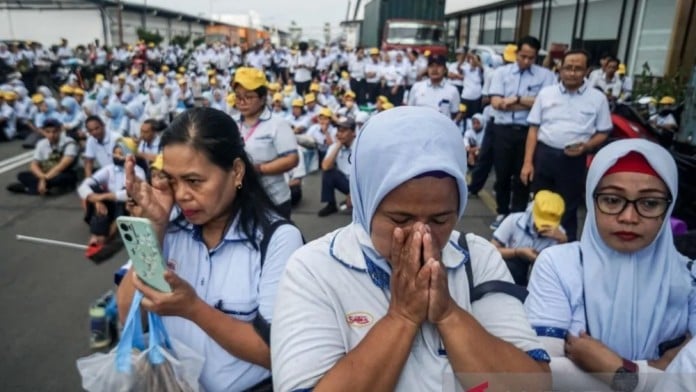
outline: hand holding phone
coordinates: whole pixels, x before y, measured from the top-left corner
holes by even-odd
[[[164,278],[164,274],[166,267],[161,253],[157,235],[152,224],[148,219],[134,217],[122,216],[117,218],[116,223],[131,261],[134,269],[140,280],[157,290],[163,292],[172,292],[171,288]]]

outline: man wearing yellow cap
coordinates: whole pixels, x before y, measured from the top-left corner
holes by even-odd
[[[498,249],[506,263],[513,277],[515,283],[523,286],[527,285],[530,268],[541,251],[551,246],[567,242],[566,234],[560,222],[565,210],[565,204],[561,195],[545,190],[537,192],[534,199],[525,212],[513,213],[507,216],[493,234],[492,242]]]
[[[515,62],[495,69],[488,93],[491,98],[491,105],[495,109],[494,122],[487,131],[493,133],[493,155],[496,178],[496,189],[497,217],[490,227],[494,230],[510,212],[524,211],[529,201],[529,187],[521,182],[519,174],[522,168],[525,152],[525,144],[529,127],[527,117],[540,89],[555,84],[555,76],[551,71],[535,64],[536,57],[540,49],[540,41],[534,37],[526,36],[518,42]]]
[[[678,128],[678,124],[674,116],[674,106],[676,102],[675,98],[670,96],[663,96],[658,102],[658,112],[650,117],[650,122],[664,137],[664,141],[671,141],[674,135],[674,133]]]
[[[17,98],[17,94],[13,91],[0,91],[0,142],[13,140],[17,132],[17,119],[16,112],[14,108],[14,104]]]

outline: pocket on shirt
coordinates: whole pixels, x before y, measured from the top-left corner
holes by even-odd
[[[218,301],[215,307],[220,311],[224,313],[241,321],[250,322],[255,318],[258,311],[258,303],[248,301],[244,302],[234,301]]]

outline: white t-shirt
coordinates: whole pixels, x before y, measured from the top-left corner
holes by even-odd
[[[312,71],[316,66],[316,61],[314,56],[309,52],[304,53],[306,54],[299,53],[295,56],[293,61],[294,73],[294,81],[302,83],[307,82],[312,80]]]

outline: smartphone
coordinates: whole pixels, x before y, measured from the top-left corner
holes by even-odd
[[[172,292],[171,288],[164,278],[166,268],[164,260],[160,250],[159,243],[156,232],[152,224],[148,219],[135,217],[122,216],[117,218],[116,223],[125,247],[132,262],[133,267],[138,276],[143,282],[157,290],[163,292]]]

